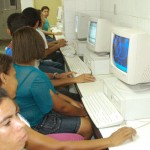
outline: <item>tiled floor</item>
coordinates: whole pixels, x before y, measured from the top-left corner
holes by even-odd
[[[6,45],[7,47],[8,45],[10,41],[11,40],[0,40],[0,53],[3,53],[5,49]]]

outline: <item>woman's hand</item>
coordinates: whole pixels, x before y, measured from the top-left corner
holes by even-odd
[[[80,75],[76,77],[75,78],[75,83],[79,83],[90,82],[94,82],[95,81],[95,77],[90,74],[83,74],[81,75]]]
[[[115,146],[119,145],[126,141],[126,140],[131,139],[132,141],[132,136],[135,136],[136,132],[136,130],[130,127],[124,127],[119,129],[115,132],[108,138],[110,142],[110,144],[112,147]]]
[[[57,44],[59,48],[63,47],[67,45],[67,41],[63,39],[60,40],[59,39]]]
[[[71,101],[71,104],[76,107],[83,109],[84,109],[84,108],[83,104],[79,102],[74,100],[75,101]]]

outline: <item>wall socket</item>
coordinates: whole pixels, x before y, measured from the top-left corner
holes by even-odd
[[[114,4],[114,15],[117,15],[117,6],[118,5]]]

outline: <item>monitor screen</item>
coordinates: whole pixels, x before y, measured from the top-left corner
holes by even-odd
[[[96,41],[96,34],[97,26],[97,22],[93,22],[91,21],[90,23],[88,36],[89,38],[89,42],[94,45],[95,45]]]
[[[127,72],[128,70],[128,63],[127,65],[128,57],[129,43],[129,39],[127,38],[116,35],[114,35],[113,42],[113,57],[114,63],[118,69],[122,70],[123,72]]]

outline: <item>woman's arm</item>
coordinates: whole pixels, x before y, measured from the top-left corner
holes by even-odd
[[[41,29],[42,32],[46,35],[61,35],[63,33],[61,32],[54,32],[43,30]]]
[[[106,138],[99,139],[95,140],[90,140],[76,141],[72,141],[62,142],[46,136],[37,132],[32,129],[28,127],[26,127],[26,129],[28,133],[28,139],[26,147],[29,150],[67,150],[101,150],[109,147],[113,147],[121,144],[127,140],[130,139],[132,139],[132,136],[136,134],[136,131],[132,128],[124,127],[120,129],[113,133],[110,137]]]
[[[60,97],[51,90],[50,89],[50,93],[52,97],[53,103],[53,108],[55,111],[65,115],[74,116],[81,116],[79,117],[83,116],[87,116],[87,114],[85,110],[81,108],[75,106],[70,103],[69,103]]]
[[[84,105],[83,107],[82,103],[79,102],[74,100],[71,98],[63,94],[59,93],[58,92],[58,96],[63,100],[69,103],[74,106],[79,108],[84,109]]]
[[[53,84],[55,87],[64,86],[70,85],[76,83],[92,82],[96,81],[95,80],[95,77],[89,74],[83,74],[77,77],[72,77],[56,80],[51,80]]]
[[[63,47],[67,45],[65,40],[63,41],[64,40],[61,41],[56,44],[51,45],[51,47],[48,43],[48,49],[45,50],[45,57],[51,54],[57,50],[61,47]]]

